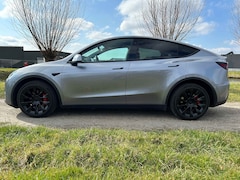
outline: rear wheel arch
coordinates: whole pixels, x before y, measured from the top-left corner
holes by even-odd
[[[46,79],[41,77],[33,76],[34,77],[29,77],[21,80],[15,85],[13,89],[15,90],[12,93],[12,100],[14,107],[18,107],[17,102],[17,95],[21,87],[25,84],[31,81],[38,81],[48,84],[53,90],[56,96],[57,100],[57,104],[62,104],[61,99],[61,97],[56,87],[53,83]]]
[[[214,89],[209,83],[204,80],[200,79],[196,79],[197,78],[193,79],[186,79],[182,81],[179,82],[172,87],[167,96],[166,103],[169,108],[171,96],[173,95],[174,91],[175,91],[181,86],[185,84],[196,84],[204,88],[207,92],[209,96],[210,100],[210,106],[215,106],[217,102],[217,97],[216,93]]]

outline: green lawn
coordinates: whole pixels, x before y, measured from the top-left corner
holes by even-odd
[[[0,81],[5,81],[5,80],[8,76],[9,74],[15,70],[17,69],[11,68],[0,68]]]
[[[240,179],[240,134],[232,132],[213,132],[184,130],[147,132],[139,131],[111,130],[90,129],[80,130],[56,130],[40,127],[36,128],[32,128],[8,126],[0,126],[0,176],[4,179],[64,179],[147,179],[233,179]]]
[[[230,84],[230,88],[228,102],[240,102],[240,81],[238,82],[231,82]]]
[[[229,71],[228,73],[228,77],[231,78],[236,78],[240,79],[240,71]]]
[[[4,81],[0,81],[0,98],[4,98],[5,97],[4,93],[5,83]]]

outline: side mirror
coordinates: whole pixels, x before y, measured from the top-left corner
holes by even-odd
[[[80,54],[76,54],[73,58],[72,61],[80,61],[81,63],[82,59],[82,56]]]
[[[76,65],[80,62],[84,62],[82,60],[82,56],[80,54],[76,54],[73,58],[72,61],[69,62],[74,66],[78,66]]]

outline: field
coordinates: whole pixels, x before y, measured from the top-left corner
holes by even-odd
[[[229,97],[227,102],[240,102],[240,81],[238,82],[231,82],[230,85]]]
[[[50,129],[41,127],[34,128],[2,126],[0,129],[0,179],[17,179],[21,180],[36,179],[147,179],[240,179],[240,156],[239,158],[240,137],[240,133],[228,132],[184,131],[177,130],[173,131],[162,131],[150,132],[134,131],[93,129],[69,130]]]
[[[0,81],[5,81],[5,80],[8,76],[8,75],[16,69],[12,68],[0,68]]]
[[[228,77],[231,79],[240,79],[240,71],[229,71],[228,73]]]
[[[27,127],[7,126],[4,124],[0,124],[0,179],[17,179],[21,180],[36,179],[142,179],[224,179],[240,179],[240,136],[239,132],[210,132],[198,130],[181,130],[151,131],[147,132],[141,131],[130,131],[114,129],[105,130],[101,129],[80,129],[72,130],[52,129],[44,127],[39,127],[33,128]],[[240,81],[231,81],[229,102],[240,102]],[[0,68],[0,98],[4,98],[4,79],[6,72],[2,73]],[[240,72],[230,72],[229,75],[235,78],[240,78]],[[12,70],[10,68],[8,75]]]

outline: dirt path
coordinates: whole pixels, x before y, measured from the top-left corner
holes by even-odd
[[[146,130],[173,129],[193,129],[216,130],[225,130],[236,131],[240,132],[240,103],[227,103],[221,106],[209,109],[206,115],[200,119],[196,121],[185,121],[177,119],[168,112],[153,110],[93,110],[87,110],[77,109],[71,110],[67,109],[61,110],[55,113],[51,116],[47,118],[31,118],[21,113],[20,109],[16,109],[6,105],[3,99],[0,99],[0,123],[9,124],[13,124],[25,126],[37,126],[39,125],[48,127],[68,129],[75,128],[92,128],[96,127],[101,128],[118,128],[123,129]]]

